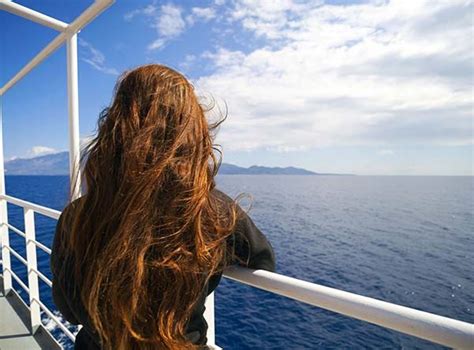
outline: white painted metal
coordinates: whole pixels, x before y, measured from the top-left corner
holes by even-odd
[[[231,267],[225,272],[224,276],[237,281],[243,283],[297,300],[332,311],[395,330],[447,346],[460,349],[474,349],[474,324],[459,321],[398,305],[319,285],[294,278],[262,270],[254,270],[237,267]]]
[[[4,293],[7,294],[12,288],[11,264],[11,260],[9,248],[10,248],[9,239],[9,233],[8,228],[5,224],[0,227],[1,236],[2,250],[2,268],[4,289]],[[7,220],[6,200],[0,200],[0,212],[2,221]]]
[[[28,266],[27,260],[26,260],[17,252],[10,246],[11,247],[7,247],[7,248],[11,254],[23,264],[23,265]]]
[[[9,233],[7,225],[0,225],[0,237],[2,256],[2,268],[4,288],[5,295],[11,290],[12,286],[11,265],[9,248]],[[1,196],[5,195],[5,181],[4,162],[3,139],[3,114],[2,97],[0,94],[0,222],[7,224],[8,222],[7,207],[7,203],[6,199],[1,197]]]
[[[16,15],[20,16],[35,22],[59,31],[63,31],[67,29],[68,24],[56,19],[21,5],[16,3],[12,1],[0,0],[0,10],[4,10]]]
[[[41,243],[37,241],[33,241],[34,244],[39,248],[48,254],[51,255],[51,249],[50,249]]]
[[[32,241],[36,246],[48,254],[51,255],[51,249],[45,246],[45,245],[38,241]],[[6,226],[15,233],[19,235],[24,238],[26,238],[26,237],[25,233],[18,229],[14,226],[10,224],[7,224]],[[0,225],[5,225],[2,223],[0,223]]]
[[[3,95],[7,91],[15,84],[30,72],[34,68],[42,62],[46,58],[59,48],[61,44],[65,41],[67,37],[65,33],[62,33],[54,39],[39,53],[28,63],[9,81],[0,89],[0,95]]]
[[[45,275],[38,270],[32,270],[33,272],[37,274],[38,277],[42,280],[51,288],[52,288],[52,281],[48,279]]]
[[[31,328],[33,335],[41,325],[41,317],[39,305],[33,302],[34,298],[39,300],[39,289],[38,276],[35,272],[37,269],[37,257],[36,246],[33,242],[35,239],[35,228],[34,211],[28,208],[24,208],[25,238],[27,262],[28,285],[29,291],[30,306]]]
[[[69,148],[70,182],[70,192],[72,200],[79,198],[81,194],[80,158],[80,144],[79,121],[78,79],[77,34],[75,34],[67,39],[67,78],[68,96],[69,118]]]
[[[8,202],[15,205],[25,208],[31,209],[37,213],[38,213],[56,220],[60,218],[61,212],[57,210],[56,210],[36,204],[23,200],[8,195],[2,194],[4,195],[0,195],[0,200],[4,199]]]
[[[24,238],[26,238],[26,237],[25,233],[18,229],[12,225],[7,223],[6,226],[15,233],[20,236]],[[1,223],[0,225],[6,225],[2,223]]]
[[[214,296],[214,292],[207,296],[205,303],[205,308],[204,317],[208,326],[207,335],[206,333],[207,339],[207,344],[210,346],[215,346],[215,307],[214,303],[215,299]]]
[[[97,0],[69,25],[65,23],[25,7],[6,0],[0,0],[0,8],[63,32],[54,39],[0,89],[0,240],[2,244],[2,259],[4,288],[6,293],[12,288],[12,275],[20,285],[28,292],[30,297],[30,306],[33,334],[41,323],[40,316],[40,307],[54,321],[71,340],[75,342],[75,337],[47,307],[41,303],[38,288],[38,276],[52,288],[52,282],[37,269],[36,246],[51,255],[51,250],[35,240],[34,211],[57,220],[61,212],[5,195],[5,189],[1,100],[3,94],[67,41],[67,75],[69,118],[71,188],[71,195],[72,199],[79,197],[81,193],[79,168],[80,162],[78,83],[77,46],[77,33],[91,21],[112,4],[115,0]],[[8,233],[7,201],[24,208],[25,226],[26,234],[11,226],[14,231],[25,238],[27,250],[27,260],[29,288],[11,271],[9,238]]]
[[[222,348],[214,344],[215,345],[207,344],[208,348],[212,350],[222,350]]]
[[[61,321],[57,316],[38,299],[33,299],[33,303],[34,303],[40,307],[58,326],[66,335],[66,336],[74,342],[75,341],[75,337],[70,331]]]
[[[39,64],[46,58],[59,48],[70,36],[75,34],[107,8],[115,1],[113,0],[97,0],[69,25],[66,30],[61,33],[54,39],[28,63],[11,79],[0,89],[0,96],[1,96]]]
[[[29,293],[29,289],[28,288],[18,276],[11,270],[10,271],[10,272],[12,276],[21,287],[28,293]]]

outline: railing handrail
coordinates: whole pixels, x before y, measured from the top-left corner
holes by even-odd
[[[224,271],[225,277],[239,282],[296,300],[315,306],[414,336],[447,346],[462,349],[469,349],[474,347],[474,324],[469,323],[434,314],[340,290],[291,277],[263,270],[255,270],[237,266],[231,266]],[[0,199],[33,211],[37,212],[55,219],[59,218],[62,212],[6,195],[0,195]],[[38,301],[42,309],[46,308],[42,303]],[[60,328],[64,331],[64,324],[59,324]],[[47,309],[47,315],[52,315],[51,311]],[[73,334],[67,334],[69,338],[73,339]],[[54,317],[55,322],[60,320]],[[40,273],[35,269],[35,274]]]
[[[224,273],[224,277],[258,288],[328,310],[411,335],[454,348],[467,349],[474,347],[474,324],[469,323],[422,311],[368,297],[324,286],[283,275],[263,270],[256,270],[235,266],[231,266]]]
[[[0,10],[3,10],[30,20],[37,23],[41,24],[61,32],[67,29],[68,24],[57,19],[44,14],[16,3],[12,1],[6,0],[8,1],[0,1]]]
[[[6,294],[12,289],[12,277],[16,279],[11,267],[9,245],[9,229],[13,227],[8,224],[7,201],[23,207],[25,227],[25,233],[15,228],[16,233],[25,238],[28,282],[27,290],[30,301],[30,319],[32,334],[36,331],[41,324],[41,308],[54,320],[72,341],[75,337],[41,302],[38,287],[38,277],[51,286],[50,281],[37,270],[37,247],[48,253],[52,252],[46,246],[36,241],[35,234],[34,211],[55,219],[59,218],[61,212],[5,195],[5,186],[4,155],[3,148],[3,128],[2,97],[6,92],[61,46],[64,42],[66,46],[69,135],[70,181],[72,199],[79,197],[81,187],[80,183],[81,177],[79,173],[80,153],[78,82],[78,66],[77,33],[113,3],[114,0],[96,0],[69,24],[8,0],[0,0],[0,10],[5,10],[48,27],[58,30],[60,33],[0,88],[0,225],[0,231],[3,279],[3,286]],[[208,339],[213,339],[214,326],[210,323],[209,328],[211,335]],[[21,286],[25,288],[25,284],[17,279]]]
[[[0,200],[4,199],[8,202],[15,205],[25,208],[30,209],[38,213],[57,220],[60,216],[61,215],[61,211],[60,211],[43,206],[14,197],[7,195],[0,194]]]
[[[40,300],[38,281],[38,277],[52,289],[52,281],[37,269],[36,247],[38,247],[50,255],[51,250],[35,238],[35,226],[34,213],[38,213],[56,220],[60,217],[61,211],[56,210],[11,196],[0,193],[0,204],[7,202],[23,208],[24,212],[25,228],[25,233],[6,221],[0,222],[0,227],[12,230],[12,231],[25,239],[27,256],[26,260],[7,244],[2,248],[10,253],[23,264],[27,266],[28,284],[27,287],[16,274],[12,271],[10,266],[3,266],[3,271],[8,272],[27,293],[30,300],[30,314],[33,334],[41,324],[40,308],[49,316],[66,335],[70,340],[75,341],[75,337],[54,313],[45,306]]]
[[[8,10],[13,13],[18,14],[29,19],[35,18],[36,22],[50,26],[54,23],[60,32],[57,36],[32,59],[14,76],[2,86],[0,88],[0,96],[4,94],[13,86],[44,60],[54,52],[73,35],[77,33],[102,12],[113,3],[114,0],[96,0],[82,13],[72,22],[68,24],[66,28],[62,28],[63,24],[46,15],[41,14],[36,11],[29,11],[29,9],[23,6],[19,6],[10,1],[0,0],[1,5],[0,9],[4,10]],[[40,17],[37,15],[43,15]]]

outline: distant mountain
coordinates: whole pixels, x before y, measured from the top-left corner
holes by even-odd
[[[278,167],[252,166],[248,168],[240,167],[232,164],[222,163],[219,170],[219,174],[226,175],[318,175],[317,173],[300,168],[292,167],[286,167],[284,168]]]
[[[5,170],[7,175],[69,175],[69,164],[68,151],[25,159],[14,159],[5,163]],[[328,175],[326,174],[321,174],[299,168],[291,167],[284,167],[286,168],[276,167],[252,166],[248,168],[240,167],[232,164],[222,163],[218,174],[227,175]]]
[[[52,154],[25,159],[18,158],[5,162],[5,171],[6,175],[69,175],[69,156],[68,152],[58,153]]]

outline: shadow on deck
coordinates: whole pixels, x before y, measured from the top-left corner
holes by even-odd
[[[35,350],[39,349],[56,350],[62,348],[45,328],[41,326],[33,335],[31,332],[30,323],[29,308],[15,291],[11,290],[6,296],[4,293],[3,280],[3,276],[0,275],[0,350],[17,350],[22,349]]]

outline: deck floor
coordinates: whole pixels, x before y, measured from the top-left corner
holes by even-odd
[[[44,327],[40,327],[34,335],[31,334],[29,323],[30,323],[29,310],[28,308],[15,291],[11,291],[8,295],[4,295],[3,278],[0,274],[0,350],[36,350],[40,349],[53,350],[58,350],[62,348],[59,345]]]
[[[35,350],[41,348],[34,336],[30,332],[29,328],[20,315],[15,309],[15,301],[11,302],[11,299],[16,298],[11,294],[6,297],[1,289],[0,294],[0,350],[7,350],[28,349]]]

